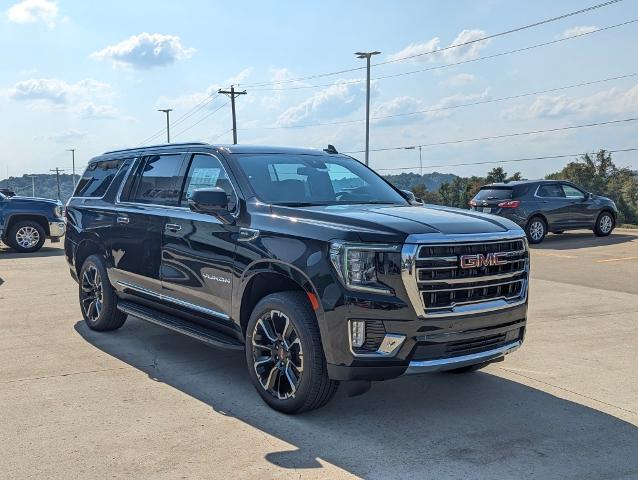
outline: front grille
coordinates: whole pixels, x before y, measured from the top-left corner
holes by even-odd
[[[526,243],[522,238],[516,240],[428,245],[422,245],[418,248],[415,263],[415,279],[426,315],[453,313],[457,308],[485,302],[498,301],[506,304],[524,298],[526,292],[528,276],[528,254]],[[461,267],[461,257],[465,255],[478,255],[482,259],[489,258],[490,254],[499,254],[499,264],[483,264],[466,268]]]

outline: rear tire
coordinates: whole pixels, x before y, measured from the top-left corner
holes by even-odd
[[[615,222],[614,218],[612,214],[606,211],[601,212],[596,221],[594,232],[596,236],[606,236],[610,235],[615,227]]]
[[[289,291],[271,294],[263,298],[254,308],[246,329],[246,359],[250,377],[258,393],[267,404],[274,409],[289,414],[299,413],[319,408],[326,404],[336,393],[339,382],[329,379],[318,326],[315,315],[304,292]]]
[[[44,244],[46,236],[44,229],[39,223],[27,220],[18,222],[14,225],[12,227],[7,238],[7,242],[10,247],[20,253],[32,253],[38,251]]]
[[[120,328],[125,322],[127,315],[117,309],[117,298],[114,290],[109,282],[104,262],[99,255],[91,255],[83,263],[79,276],[79,300],[83,318],[90,329],[98,331],[108,331]]]
[[[547,232],[547,224],[541,217],[535,216],[530,219],[527,225],[525,230],[528,240],[530,244],[538,244],[542,242]]]

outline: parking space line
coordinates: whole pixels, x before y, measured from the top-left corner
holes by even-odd
[[[545,252],[533,251],[534,255],[550,257],[563,258],[567,258],[571,259],[578,258],[577,256],[561,254]]]
[[[600,263],[611,262],[621,261],[638,260],[638,256],[634,256],[632,257],[627,257],[615,258],[600,260],[596,260],[596,263]]]

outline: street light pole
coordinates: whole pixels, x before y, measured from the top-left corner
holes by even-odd
[[[370,80],[371,60],[370,60],[373,55],[377,55],[382,52],[376,51],[370,52],[356,52],[355,55],[361,59],[365,58],[367,66],[366,89],[366,128],[365,151],[365,165],[368,166],[369,164],[369,129],[370,107]]]
[[[171,109],[158,109],[158,112],[164,112],[166,115],[166,123],[167,139],[167,143],[170,143],[170,121],[169,123]]]
[[[419,145],[419,154],[420,172],[421,177],[423,175],[423,171],[422,154],[422,147],[423,146]]]
[[[73,185],[75,191],[76,183],[75,163],[75,148],[71,148],[73,149],[67,149],[68,152],[69,150],[72,154],[72,171]]]
[[[29,175],[29,176],[32,180],[32,197],[35,197],[35,181],[36,175]]]

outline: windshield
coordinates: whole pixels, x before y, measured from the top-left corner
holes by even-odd
[[[504,200],[512,198],[512,188],[497,188],[491,187],[489,188],[483,188],[478,192],[474,198],[474,200]]]
[[[346,204],[390,204],[407,205],[406,200],[380,177],[357,161],[352,158],[312,155],[270,154],[236,154],[235,156],[257,196],[263,202],[280,205],[297,206]]]

